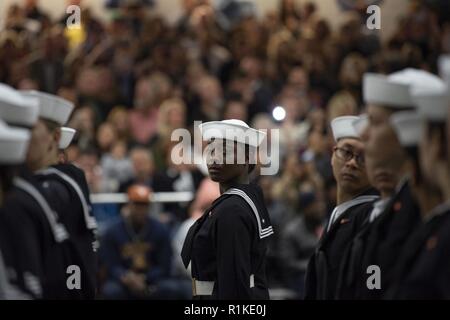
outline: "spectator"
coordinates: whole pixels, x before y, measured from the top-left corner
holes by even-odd
[[[154,177],[152,185],[155,192],[190,192],[195,193],[204,177],[202,173],[193,165],[183,163],[179,164],[175,163],[172,157],[172,150],[177,145],[171,144],[168,147],[166,154],[166,159],[167,169],[161,172],[157,172]],[[181,221],[185,219],[187,215],[187,211],[186,204],[180,203],[169,203],[163,205],[164,212],[168,213],[170,221]]]
[[[237,98],[232,98],[227,101],[225,105],[223,119],[235,119],[247,122],[248,114],[248,108],[247,106],[241,99]]]
[[[107,122],[101,124],[99,128],[98,128],[96,140],[98,148],[101,153],[107,153],[111,152],[112,145],[117,141],[117,134],[113,126]]]
[[[343,91],[345,92],[340,92],[336,93],[328,103],[326,112],[327,114],[327,123],[331,123],[333,119],[341,116],[350,115],[358,115],[358,106],[357,102],[353,96],[349,92]]]
[[[248,93],[250,99],[248,102],[248,113],[250,121],[257,113],[265,112],[269,112],[273,97],[270,89],[264,81],[263,62],[256,56],[247,56],[242,58],[239,68],[240,73],[243,77],[243,81],[246,87],[245,89]]]
[[[107,278],[102,290],[102,296],[107,299],[137,299],[170,298],[171,289],[167,282],[171,268],[171,258],[172,254],[168,230],[161,224],[149,216],[149,208],[151,191],[148,187],[135,185],[128,189],[129,204],[122,213],[121,219],[107,230],[103,238],[100,256],[107,270]]]
[[[108,116],[107,121],[109,123],[113,126],[116,132],[118,140],[129,141],[129,128],[128,113],[125,107],[119,106],[115,106],[111,111]]]
[[[267,269],[273,271],[268,275],[268,282],[271,287],[284,287],[284,279],[283,275],[284,269],[283,265],[285,264],[284,257],[280,256],[280,239],[284,226],[291,218],[294,213],[291,208],[274,196],[273,187],[276,180],[273,176],[261,176],[258,182],[262,189],[266,206],[270,217],[270,219],[275,231],[274,235],[270,239],[267,256]]]
[[[101,166],[104,177],[111,183],[111,191],[117,192],[120,185],[125,183],[130,180],[133,176],[133,168],[131,160],[127,156],[127,150],[125,141],[118,140],[113,143],[112,144],[110,153],[103,154],[101,161]]]
[[[221,86],[218,80],[214,77],[209,75],[205,75],[200,78],[199,81],[194,89],[196,94],[196,99],[198,99],[198,107],[194,109],[190,115],[190,124],[195,120],[204,122],[218,120],[219,121],[223,106],[223,94]]]
[[[38,6],[38,0],[26,0],[24,4],[24,10],[25,16],[29,19],[38,20],[36,21],[41,21],[45,19],[48,19],[48,17]]]
[[[161,171],[166,169],[167,165],[166,161],[167,157],[167,151],[171,144],[171,137],[174,130],[181,129],[186,127],[186,107],[182,99],[177,98],[172,98],[164,101],[160,107],[157,134],[152,145],[154,151],[156,168]]]
[[[143,185],[148,187],[152,187],[153,183],[154,168],[153,155],[151,151],[146,148],[142,147],[134,147],[130,152],[130,158],[132,163],[133,171],[133,176],[129,179],[121,184],[119,188],[119,192],[125,192],[131,186],[136,184]]]
[[[85,148],[93,144],[94,144],[96,124],[96,115],[94,109],[88,105],[84,105],[74,111],[72,117],[69,121],[69,127],[74,128],[77,132],[78,139],[78,143],[80,147]]]
[[[67,45],[61,28],[55,27],[52,30],[44,34],[41,44],[40,55],[31,63],[30,67],[32,79],[36,81],[40,90],[45,92],[56,93],[61,86],[64,73],[63,59],[66,53]]]
[[[142,77],[137,81],[134,102],[134,107],[129,116],[131,136],[137,143],[144,144],[148,144],[155,135],[157,131],[159,108],[160,103],[170,96],[171,90],[171,83],[167,76],[161,73],[155,73],[147,77]]]
[[[307,136],[310,125],[306,118],[309,107],[309,102],[307,98],[303,96],[297,96],[290,94],[284,94],[280,100],[280,105],[286,110],[286,116],[281,125],[280,130],[280,143],[287,153],[297,151],[302,147],[304,148],[307,144]]]
[[[343,61],[341,67],[339,78],[340,83],[341,87],[349,93],[353,95],[354,99],[359,103],[363,101],[360,94],[363,75],[367,70],[367,60],[363,58],[360,54],[349,54]]]
[[[297,293],[297,298],[304,297],[304,279],[308,262],[315,249],[322,232],[325,213],[325,207],[322,202],[313,191],[300,193],[299,200],[298,213],[284,228],[281,232],[280,248],[282,257],[285,264],[285,269],[283,273],[286,275],[285,280],[287,285]]]
[[[112,187],[104,177],[101,167],[99,163],[99,156],[96,150],[91,147],[82,150],[79,155],[75,162],[85,173],[87,182],[91,193],[99,193],[113,191]]]

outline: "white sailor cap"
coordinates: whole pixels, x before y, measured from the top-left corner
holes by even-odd
[[[419,113],[427,120],[432,121],[444,122],[446,121],[450,106],[450,93],[446,90],[439,92],[424,92],[413,96],[416,105]]]
[[[360,136],[355,129],[353,125],[354,121],[358,120],[358,116],[341,116],[343,117],[338,117],[332,120],[331,125],[332,130],[334,139],[336,142],[341,139],[344,138],[349,138],[360,139]]]
[[[383,105],[401,110],[402,109],[414,107],[412,94],[418,94],[424,91],[434,90],[438,90],[445,85],[440,78],[426,71],[409,68],[386,76],[379,74],[367,73],[364,75],[363,88],[363,94],[365,102]]]
[[[73,103],[69,101],[54,95],[41,92],[32,90],[34,91],[22,91],[23,94],[27,96],[36,97],[39,101],[39,117],[46,120],[50,120],[55,122],[61,126],[66,124],[74,107]]]
[[[420,141],[423,131],[423,119],[417,111],[404,111],[395,113],[390,116],[390,122],[395,132],[400,143],[404,147],[413,147],[418,145]]]
[[[446,89],[446,85],[444,81],[436,75],[426,71],[412,68],[408,68],[401,71],[392,74],[387,77],[392,81],[398,83],[403,83],[410,86],[410,94],[412,95],[419,94],[427,92],[438,92],[442,91]]]
[[[362,114],[356,118],[352,123],[354,129],[359,136],[361,136],[365,129],[367,128],[369,120],[368,119],[368,115],[366,114]]]
[[[39,111],[39,103],[36,98],[26,97],[18,91],[11,87],[0,82],[0,119],[11,125],[30,127],[34,126],[37,120]]]
[[[258,147],[262,142],[266,135],[264,132],[251,128],[243,121],[234,119],[229,120],[207,122],[199,125],[199,128],[202,135],[203,140],[218,139],[222,139],[234,141],[254,147]]]
[[[30,138],[30,131],[26,129],[11,127],[1,120],[0,121],[0,163],[9,165],[14,164],[18,164],[24,162],[26,155]]]
[[[450,54],[446,54],[448,55],[442,55],[439,57],[438,64],[440,77],[446,82],[449,91],[450,89]]]
[[[365,103],[370,103],[389,106],[390,107],[402,109],[409,107],[412,105],[409,92],[409,86],[402,83],[395,83],[389,80],[388,76],[372,73],[365,73],[363,80],[363,95]]]
[[[440,78],[425,71],[413,69],[407,69],[397,74],[397,78],[405,82],[410,81],[411,83],[410,91],[413,103],[413,105],[417,107],[420,114],[426,119],[431,120],[444,121],[446,118],[450,101],[446,83]],[[441,74],[445,73],[445,69],[450,68],[450,65],[446,66],[447,63],[442,56],[439,62],[441,69]]]
[[[70,144],[76,132],[76,130],[71,128],[65,127],[61,127],[61,136],[59,142],[59,149],[66,149]]]

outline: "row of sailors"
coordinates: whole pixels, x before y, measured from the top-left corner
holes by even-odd
[[[450,299],[450,131],[449,127],[450,109],[449,87],[450,83],[450,56],[442,56],[439,62],[441,78],[423,70],[406,69],[387,76],[369,73],[364,76],[363,93],[368,113],[357,117],[337,117],[331,124],[336,144],[332,160],[332,165],[338,188],[337,205],[331,216],[326,229],[308,265],[306,280],[306,299]]]
[[[1,177],[0,190],[0,299],[94,299],[96,291],[96,268],[97,264],[96,249],[96,221],[92,214],[88,188],[83,171],[73,165],[60,160],[61,150],[68,146],[75,132],[73,129],[61,127],[67,122],[74,107],[72,103],[56,96],[36,91],[19,91],[0,83],[0,173]],[[76,278],[68,279],[76,272]]]
[[[441,75],[447,82],[425,71],[409,69],[386,76],[367,73],[364,78],[364,100],[368,104],[367,116],[337,118],[331,123],[336,144],[332,160],[333,171],[338,185],[338,205],[333,212],[325,232],[308,266],[306,299],[450,298],[450,179],[448,122],[450,58],[444,57],[441,64]],[[88,189],[83,172],[71,164],[59,164],[58,153],[61,136],[61,128],[67,121],[73,108],[72,104],[58,97],[38,92],[19,92],[5,85],[0,85],[0,171],[1,179],[0,202],[0,298],[93,298],[95,294],[95,234],[96,224],[91,212]],[[75,289],[68,285],[68,268],[75,265],[81,270],[81,285]],[[375,265],[381,273],[379,285],[369,286],[369,271]]]

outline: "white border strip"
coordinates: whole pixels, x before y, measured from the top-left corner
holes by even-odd
[[[236,188],[232,188],[225,192],[225,194],[232,194],[237,195],[243,198],[249,205],[254,213],[255,216],[257,221],[259,232],[260,239],[267,237],[273,234],[273,230],[272,226],[263,229],[261,225],[260,217],[257,209],[253,201],[252,200],[245,192],[241,190]]]
[[[65,181],[70,184],[77,194],[80,199],[82,205],[86,226],[88,229],[92,230],[97,228],[97,224],[95,219],[90,213],[89,206],[85,198],[84,194],[75,180],[68,175],[61,171],[55,168],[49,168],[38,172],[38,174],[47,175],[55,174]]]
[[[59,223],[57,214],[53,211],[49,205],[46,200],[36,188],[31,184],[25,180],[17,176],[14,180],[14,185],[30,195],[37,203],[43,211],[48,221],[54,236],[56,242],[62,242],[69,238],[69,234],[63,224]]]
[[[191,192],[159,192],[153,193],[150,197],[150,201],[156,203],[167,203],[184,202],[188,202],[194,199],[194,194]],[[91,194],[90,196],[92,204],[111,203],[127,203],[128,199],[127,194],[123,193],[99,193],[97,194]]]

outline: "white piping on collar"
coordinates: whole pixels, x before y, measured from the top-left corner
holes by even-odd
[[[52,174],[56,174],[72,186],[75,191],[80,199],[82,204],[83,210],[86,226],[89,230],[93,230],[97,229],[97,225],[96,221],[94,217],[90,215],[90,211],[89,206],[85,197],[81,189],[75,180],[66,174],[59,170],[55,168],[48,168],[43,170],[38,171],[36,174],[47,175]]]
[[[25,180],[19,177],[14,177],[14,185],[18,188],[29,194],[36,201],[43,211],[51,228],[55,241],[59,243],[69,238],[69,235],[64,225],[58,222],[58,218],[57,214],[53,211],[47,201],[42,195],[32,184]]]
[[[351,208],[357,205],[377,200],[380,196],[372,195],[364,195],[360,196],[345,202],[335,207],[329,221],[327,228],[327,232],[329,231],[334,222],[338,220],[341,215]]]
[[[223,193],[225,194],[236,195],[237,195],[244,199],[249,205],[251,208],[256,218],[258,226],[259,234],[260,239],[262,239],[269,236],[273,234],[273,228],[274,227],[270,226],[266,228],[262,228],[262,227],[259,214],[257,209],[252,199],[243,191],[239,189],[235,188],[232,188]]]

